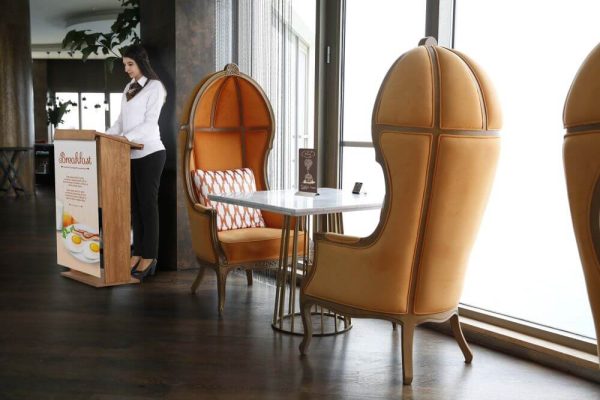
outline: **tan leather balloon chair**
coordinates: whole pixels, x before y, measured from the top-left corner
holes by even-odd
[[[252,78],[240,72],[236,64],[228,64],[224,70],[206,76],[194,89],[184,110],[179,140],[186,197],[193,247],[200,269],[191,289],[193,294],[202,280],[205,267],[215,269],[217,277],[219,314],[223,313],[227,275],[232,270],[238,268],[246,270],[248,285],[252,285],[252,269],[276,268],[279,258],[283,219],[279,215],[262,211],[265,227],[252,227],[219,231],[217,227],[217,211],[202,204],[192,179],[192,173],[197,169],[209,171],[223,171],[244,168],[252,169],[257,190],[268,190],[266,167],[275,132],[275,123],[270,102],[261,88]],[[288,250],[291,254],[292,239]],[[299,243],[304,243],[303,239],[299,237]],[[302,247],[298,253],[304,253]]]
[[[566,100],[563,117],[564,125],[567,130],[564,141],[563,156],[570,207],[573,225],[588,292],[588,296],[594,318],[596,334],[600,338],[600,74],[600,44],[591,52],[580,68],[572,84]]]
[[[501,113],[492,85],[481,69],[468,57],[457,51],[437,46],[432,38],[424,44],[406,53],[392,65],[379,90],[372,116],[372,137],[377,159],[385,174],[386,194],[379,224],[371,236],[360,238],[328,233],[316,235],[314,265],[303,285],[300,299],[305,334],[299,350],[305,353],[312,337],[310,314],[311,305],[317,304],[349,316],[384,319],[402,325],[402,363],[404,384],[412,383],[412,361],[413,333],[416,326],[425,322],[442,322],[450,319],[453,332],[467,363],[471,361],[472,355],[461,331],[457,310],[470,251],[475,240],[493,182],[500,146]]]

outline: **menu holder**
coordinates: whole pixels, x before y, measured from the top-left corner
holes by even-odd
[[[299,149],[298,166],[298,185],[299,191],[295,194],[297,195],[313,197],[318,195],[317,175],[318,167],[317,151],[314,149],[303,149]]]

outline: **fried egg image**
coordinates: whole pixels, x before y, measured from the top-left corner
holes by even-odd
[[[72,233],[67,236],[67,237],[65,241],[65,245],[68,250],[73,253],[78,253],[82,251],[84,247],[84,241],[82,237],[76,234]]]
[[[99,242],[95,241],[86,241],[84,246],[83,247],[83,255],[88,259],[94,261],[98,261],[100,257],[100,247]]]

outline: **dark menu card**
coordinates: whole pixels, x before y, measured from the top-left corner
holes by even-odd
[[[299,192],[317,194],[317,152],[313,149],[301,149],[299,151],[298,175],[299,174],[298,184]]]

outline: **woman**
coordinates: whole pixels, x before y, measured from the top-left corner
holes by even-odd
[[[141,45],[131,45],[122,54],[124,69],[132,80],[125,87],[121,103],[121,112],[116,122],[107,130],[108,134],[124,136],[130,141],[145,145],[141,150],[131,149],[131,201],[133,236],[133,254],[131,258],[131,275],[141,280],[155,273],[157,261],[159,232],[158,209],[158,193],[161,175],[166,159],[166,150],[161,140],[158,123],[159,115],[166,98],[166,90],[156,74],[151,67],[147,53]]]

